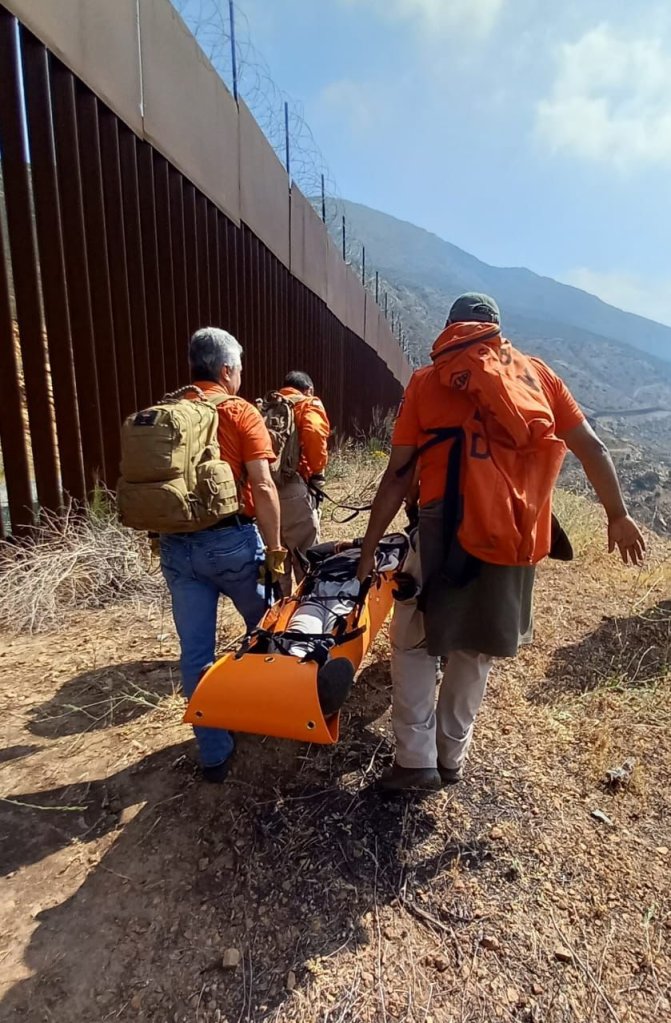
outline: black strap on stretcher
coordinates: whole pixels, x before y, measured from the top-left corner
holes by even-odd
[[[338,508],[352,513],[343,519],[338,520],[339,524],[345,524],[351,521],[361,513],[372,510],[372,503],[361,506],[355,506],[336,501],[324,489],[311,485],[308,481],[307,485],[309,492],[317,499],[318,503],[325,499]]]
[[[278,633],[259,628],[253,630],[244,640],[234,658],[239,659],[247,653],[274,654],[289,655],[291,646],[301,643],[311,648],[303,658],[304,661],[314,661],[320,666],[326,663],[332,649],[360,636],[366,631],[363,626],[349,631],[345,629],[344,622],[342,632],[338,635],[313,634],[294,631],[286,631]],[[259,650],[252,650],[256,645]]]

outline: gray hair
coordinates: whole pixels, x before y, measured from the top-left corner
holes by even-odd
[[[227,367],[233,370],[242,368],[242,347],[234,336],[222,329],[214,327],[205,327],[196,331],[191,338],[189,348],[189,360],[192,379],[218,382],[223,368]]]

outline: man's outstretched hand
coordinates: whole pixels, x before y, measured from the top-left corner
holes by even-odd
[[[411,446],[392,445],[390,459],[372,505],[370,517],[362,547],[357,577],[361,583],[370,575],[374,567],[376,546],[397,513],[406,495],[411,480],[406,470],[408,466],[414,464],[415,448]]]
[[[641,532],[635,521],[628,514],[610,521],[608,528],[608,536],[609,554],[617,547],[625,564],[640,565],[644,558],[646,547],[645,541]]]
[[[363,550],[362,551],[357,572],[357,578],[362,584],[372,572],[374,568],[374,553],[368,553]]]

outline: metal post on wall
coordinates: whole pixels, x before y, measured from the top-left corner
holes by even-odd
[[[231,51],[232,69],[233,91],[234,98],[237,103],[238,100],[238,87],[237,64],[235,26],[234,5],[233,0],[229,0],[229,13],[230,33]]]
[[[389,293],[385,292],[384,299],[384,313],[386,319],[388,316],[388,294]]]
[[[376,271],[375,276],[375,300],[377,304],[379,300],[379,273],[380,272]]]
[[[366,255],[365,246],[362,246],[362,261],[361,278],[362,284],[365,288],[365,277],[366,259]]]
[[[325,185],[325,178],[323,172],[321,175],[321,203],[322,219],[323,223],[326,223],[326,208]]]
[[[342,220],[342,255],[343,261],[346,261],[346,218],[343,213]]]
[[[287,174],[290,178],[290,151],[289,128],[289,112],[288,103],[286,100],[284,106],[285,130],[285,165]]]

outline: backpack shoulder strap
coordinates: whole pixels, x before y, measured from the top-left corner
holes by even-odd
[[[182,386],[173,391],[165,393],[158,403],[171,402],[175,402],[184,398],[190,393],[195,393],[200,400],[207,400],[206,394],[196,385],[191,385]]]
[[[238,395],[231,394],[225,393],[227,394],[218,394],[211,397],[206,394],[205,399],[207,402],[215,407],[217,407],[223,404],[227,401],[238,398]]]
[[[178,401],[184,398],[190,393],[195,394],[199,400],[203,401],[216,407],[228,400],[239,397],[237,395],[227,394],[229,393],[212,395],[203,391],[202,389],[195,385],[186,385],[174,391],[166,393],[161,400],[161,402],[173,402]]]
[[[268,392],[263,400],[264,405],[279,404],[284,404],[288,405],[293,409],[304,402],[311,400],[303,394],[296,394],[286,395],[282,394],[277,390],[273,390]]]

